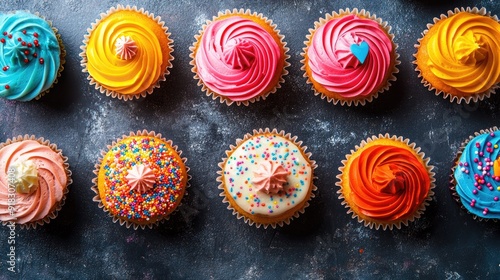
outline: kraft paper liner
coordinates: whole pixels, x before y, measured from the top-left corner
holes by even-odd
[[[472,213],[466,209],[460,199],[460,197],[456,191],[456,185],[457,183],[454,176],[454,173],[458,165],[459,160],[467,144],[477,136],[488,133],[494,132],[500,129],[495,126],[490,128],[481,130],[479,132],[475,132],[474,134],[469,136],[461,145],[453,161],[453,166],[451,169],[451,173],[449,179],[449,188],[451,192],[453,199],[459,204],[461,209],[462,209],[472,216],[474,220],[477,220],[483,222],[487,221],[491,221],[498,222],[498,219],[492,218],[486,218],[480,217]]]
[[[83,45],[79,47],[82,51],[79,55],[81,59],[80,63],[83,68],[81,71],[88,74],[87,79],[90,85],[94,85],[95,89],[108,96],[126,101],[141,98],[153,93],[154,89],[160,87],[160,82],[166,81],[166,76],[170,74],[169,68],[172,68],[172,62],[174,58],[172,54],[174,50],[173,45],[174,42],[168,29],[164,21],[162,21],[160,16],[154,16],[154,14],[144,10],[144,8],[139,9],[135,6],[126,5],[126,6],[119,4],[115,7],[111,7],[106,13],[100,13],[100,18],[91,24],[91,28],[87,28],[87,32],[84,36]],[[135,94],[124,94],[108,89],[93,78],[87,70],[87,64],[88,60],[86,54],[87,44],[92,33],[99,24],[99,23],[110,15],[122,10],[134,11],[145,15],[150,19],[156,22],[164,31],[167,38],[167,44],[169,49],[169,53],[163,55],[169,55],[169,59],[163,74],[159,76],[158,80],[145,91]]]
[[[334,11],[333,14],[326,13],[325,18],[320,18],[319,21],[314,22],[314,28],[309,30],[310,34],[306,35],[306,41],[304,41],[305,46],[301,55],[303,57],[301,61],[301,69],[304,73],[303,75],[306,79],[306,83],[310,84],[315,96],[320,95],[321,99],[325,99],[335,105],[339,103],[343,106],[359,105],[364,106],[367,102],[371,102],[378,97],[378,95],[384,92],[390,88],[392,82],[397,80],[395,74],[399,73],[397,66],[401,63],[399,59],[400,55],[397,51],[398,45],[394,41],[395,36],[391,32],[391,27],[387,21],[383,21],[374,14],[372,14],[364,9],[359,10],[355,8],[351,10],[348,8],[344,10],[340,9],[338,13]],[[370,19],[376,21],[385,32],[390,39],[393,45],[393,51],[391,55],[391,65],[392,69],[388,75],[385,84],[381,85],[378,91],[363,97],[348,99],[340,99],[328,96],[324,93],[317,90],[314,86],[312,78],[307,73],[306,56],[311,43],[311,40],[316,30],[332,19],[350,15],[355,14],[360,17]]]
[[[287,60],[291,57],[288,53],[289,49],[286,45],[285,38],[280,32],[275,24],[261,13],[251,12],[248,8],[247,10],[241,9],[235,9],[231,10],[227,9],[223,12],[219,12],[217,16],[214,16],[212,20],[208,20],[202,27],[198,34],[194,36],[196,40],[190,48],[190,59],[191,57],[190,65],[193,66],[191,70],[194,74],[194,79],[197,80],[197,85],[202,87],[202,91],[209,97],[211,96],[213,100],[220,99],[220,103],[225,103],[229,106],[235,103],[239,106],[243,104],[245,106],[260,100],[260,99],[264,100],[271,94],[275,93],[281,86],[285,82],[284,78],[289,72],[285,69],[291,65]],[[197,68],[195,58],[197,49],[201,39],[206,29],[211,23],[217,21],[219,18],[227,16],[249,16],[254,17],[258,20],[264,21],[268,26],[272,28],[274,32],[280,39],[281,49],[284,56],[284,63],[280,78],[274,87],[268,92],[259,94],[259,95],[251,99],[244,101],[234,101],[225,96],[221,95],[207,87],[197,73]]]
[[[425,158],[425,154],[422,152],[420,147],[416,147],[416,143],[409,143],[410,139],[405,139],[401,136],[398,137],[394,135],[392,136],[387,133],[385,135],[381,134],[377,136],[374,135],[367,139],[362,141],[360,145],[356,145],[354,150],[351,150],[349,154],[346,155],[346,159],[342,161],[342,166],[339,167],[340,174],[336,176],[338,180],[335,185],[340,188],[337,192],[339,200],[342,200],[341,204],[347,209],[348,209],[347,214],[351,214],[353,219],[357,219],[358,223],[363,223],[365,227],[369,227],[371,229],[375,228],[377,231],[381,228],[384,230],[388,229],[391,230],[395,227],[400,230],[401,225],[408,226],[408,223],[420,218],[434,195],[435,181],[435,173],[432,171],[435,166],[429,165],[430,158]],[[342,174],[343,176],[345,166],[355,152],[364,147],[368,144],[379,139],[387,139],[397,141],[406,145],[415,153],[425,166],[430,179],[430,185],[429,192],[419,208],[410,216],[404,219],[399,219],[395,221],[386,221],[369,218],[374,221],[365,220],[357,213],[352,210],[349,204],[344,197],[342,183]]]
[[[50,148],[51,150],[60,155],[63,161],[63,166],[65,170],[67,177],[67,184],[63,192],[63,196],[59,202],[55,204],[52,211],[47,216],[42,219],[35,221],[30,222],[23,224],[15,224],[20,226],[21,229],[29,229],[31,228],[36,229],[37,226],[42,226],[49,223],[53,219],[55,219],[65,203],[66,196],[69,191],[69,185],[71,185],[73,181],[71,177],[72,173],[70,169],[67,157],[62,154],[62,150],[58,148],[56,144],[50,143],[50,141],[42,137],[38,138],[33,135],[27,135],[22,136],[20,135],[16,137],[9,139],[2,143],[0,143],[0,149],[13,143],[20,142],[27,140],[33,140],[41,144]],[[2,221],[2,225],[7,225],[10,221]]]
[[[479,9],[477,7],[469,8],[471,7],[462,8],[456,8],[452,11],[453,10],[448,10],[447,14],[441,14],[439,18],[433,18],[433,23],[426,24],[427,29],[422,32],[422,37],[418,39],[418,43],[414,45],[416,52],[413,56],[415,60],[411,62],[415,65],[415,70],[418,74],[418,78],[421,79],[421,84],[423,84],[430,92],[434,91],[436,96],[442,95],[443,99],[449,99],[450,103],[457,102],[459,105],[462,101],[468,104],[472,101],[473,102],[481,101],[487,98],[496,93],[496,91],[500,86],[499,84],[493,85],[488,91],[474,94],[466,96],[458,96],[454,94],[449,93],[437,88],[429,82],[424,78],[421,70],[418,66],[416,58],[417,58],[417,54],[421,46],[421,42],[425,36],[434,25],[441,20],[445,19],[461,12],[467,12],[475,14],[489,17],[496,21],[500,23],[500,21],[496,15],[492,15],[483,7]]]
[[[236,146],[230,145],[230,150],[226,150],[226,156],[218,165],[220,169],[217,172],[218,176],[216,180],[219,183],[218,188],[221,192],[219,196],[223,197],[222,202],[228,204],[227,209],[232,211],[232,215],[236,215],[237,219],[242,219],[250,226],[254,225],[259,229],[262,225],[266,230],[269,225],[274,229],[278,226],[282,227],[286,224],[288,226],[293,219],[298,217],[305,212],[305,208],[309,207],[309,201],[315,197],[315,193],[317,189],[313,182],[318,177],[314,176],[314,171],[317,167],[316,161],[310,159],[312,152],[306,152],[308,146],[302,146],[302,141],[297,141],[297,136],[292,137],[290,133],[286,133],[282,130],[278,132],[275,127],[272,131],[268,128],[265,129],[253,130],[253,133],[248,133],[244,135],[243,139],[236,139]],[[309,196],[306,200],[302,208],[297,210],[285,219],[281,221],[269,223],[259,223],[245,216],[237,211],[231,204],[225,193],[223,173],[224,167],[227,160],[234,151],[243,143],[254,136],[262,135],[265,134],[273,134],[284,138],[290,141],[298,147],[306,160],[307,160],[311,167],[312,174],[312,178],[309,192],[310,192]]]
[[[60,34],[59,33],[57,28],[53,26],[52,21],[48,20],[38,12],[31,13],[29,10],[24,10],[24,12],[30,13],[38,17],[39,17],[48,23],[55,35],[59,45],[60,49],[60,63],[55,79],[52,84],[48,89],[40,93],[33,99],[38,100],[46,94],[57,84],[62,72],[64,69],[64,65],[66,61],[65,59],[66,55],[66,51]],[[16,11],[12,11],[8,13],[13,13]]]
[[[106,150],[101,150],[101,155],[98,159],[98,163],[94,165],[93,173],[97,176],[92,179],[93,186],[90,189],[96,194],[92,200],[98,203],[98,207],[108,214],[108,216],[112,218],[113,223],[117,223],[128,228],[133,227],[134,230],[147,228],[151,229],[168,220],[172,214],[178,211],[180,206],[182,205],[182,201],[188,194],[187,190],[190,186],[191,175],[189,173],[190,168],[186,164],[188,158],[181,157],[182,151],[178,149],[178,146],[173,144],[172,140],[167,140],[159,133],[153,131],[141,130],[143,131],[131,132],[127,135],[122,135],[122,137],[112,142],[113,143],[107,146]],[[154,221],[148,224],[140,224],[133,221],[112,215],[104,205],[101,200],[98,188],[98,176],[101,164],[107,152],[120,141],[133,136],[148,136],[160,139],[170,145],[182,160],[185,166],[187,177],[184,193],[175,209],[169,214]]]

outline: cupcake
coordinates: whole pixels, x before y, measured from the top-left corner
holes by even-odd
[[[128,228],[133,225],[134,229],[147,227],[151,228],[158,223],[167,219],[179,206],[188,186],[188,174],[189,168],[185,165],[186,159],[180,157],[182,152],[177,150],[177,146],[173,146],[172,141],[163,139],[161,135],[144,130],[122,137],[108,146],[108,150],[102,153],[102,157],[96,165],[94,172],[97,177],[93,179],[94,185],[92,189],[96,194],[93,200],[113,218],[113,222],[118,222]]]
[[[95,88],[109,96],[125,100],[142,97],[152,93],[154,89],[160,87],[159,83],[165,80],[165,76],[169,74],[168,68],[172,67],[173,40],[170,39],[170,33],[159,16],[157,17],[141,8],[119,5],[110,9],[87,30],[80,55],[83,72],[88,73],[88,79]]]
[[[446,15],[442,14],[439,18],[434,18],[433,24],[428,24],[423,36],[415,46],[417,50],[414,63],[421,79],[423,84],[431,91],[435,91],[436,95],[443,94],[443,98],[449,98],[451,103],[455,101],[458,103],[482,100],[494,93],[500,81],[500,32],[500,24],[497,16],[493,16],[483,8],[468,8],[450,10]]]
[[[227,10],[206,23],[195,37],[196,40],[191,48],[191,59],[192,71],[195,75],[194,78],[198,80],[198,84],[206,94],[214,99],[220,98],[220,102],[229,105],[233,103],[247,105],[260,99],[264,99],[279,88],[284,81],[283,77],[289,73],[285,68],[290,64],[286,61],[289,57],[284,38],[276,28],[275,24],[261,14],[253,13],[249,10],[235,9],[231,12]]]
[[[9,100],[22,101],[28,101],[39,98],[49,91],[57,81],[61,74],[65,60],[65,50],[60,36],[57,29],[53,27],[51,22],[46,20],[37,14],[32,14],[26,11],[16,11],[0,14],[0,55],[2,58],[0,61],[0,96]]]
[[[35,228],[49,222],[54,219],[64,203],[68,188],[72,181],[67,158],[57,146],[42,138],[25,135],[9,139],[5,142],[0,144],[0,219],[3,225],[17,224],[24,228]]]
[[[276,129],[271,130],[267,129],[254,130],[252,134],[246,134],[243,139],[237,139],[236,147],[231,145],[230,150],[225,152],[227,156],[219,164],[220,170],[217,180],[220,184],[221,194],[224,203],[228,203],[228,207],[238,219],[243,218],[247,224],[266,227],[270,226],[274,227],[289,224],[293,217],[297,218],[309,204],[309,200],[314,196],[315,187],[313,183],[314,176],[313,172],[316,167],[315,161],[310,160],[311,153],[306,153],[301,141],[297,142],[297,138]]]
[[[399,72],[396,66],[400,63],[398,59],[397,46],[393,41],[394,35],[390,33],[390,25],[365,10],[358,11],[355,7],[352,11],[348,9],[328,14],[314,23],[314,29],[310,29],[310,34],[306,36],[305,47],[303,52],[302,69],[307,79],[307,83],[311,84],[315,95],[321,95],[322,99],[326,98],[331,103],[344,105],[363,105],[367,102],[371,102],[375,98],[390,87],[392,81],[396,80],[394,74]]]
[[[433,195],[434,180],[433,166],[428,165],[429,158],[424,158],[424,153],[406,138],[380,134],[379,136],[373,136],[364,141],[347,155],[339,169],[341,173],[336,177],[340,180],[335,184],[340,188],[337,193],[343,204],[348,209],[347,213],[368,227],[377,229],[382,228],[392,230],[394,226],[399,229],[403,223],[406,227],[409,222],[413,221],[421,216]]]
[[[476,218],[483,220],[496,220],[500,219],[500,159],[500,132],[496,126],[476,133],[468,138],[462,145],[458,152],[452,169],[451,182],[451,189],[454,196],[459,203],[470,213]]]

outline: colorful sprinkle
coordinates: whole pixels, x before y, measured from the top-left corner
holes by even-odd
[[[177,158],[174,150],[163,141],[157,138],[148,136],[141,137],[129,137],[119,142],[108,151],[102,162],[102,170],[104,170],[105,179],[103,183],[106,187],[105,199],[103,202],[107,207],[111,214],[125,218],[140,221],[148,221],[152,218],[160,217],[171,213],[179,204],[184,192],[185,186],[182,182],[185,180],[184,167],[184,163]],[[153,188],[143,193],[131,190],[125,178],[130,168],[137,164],[144,164],[151,168],[156,176],[156,182]]]

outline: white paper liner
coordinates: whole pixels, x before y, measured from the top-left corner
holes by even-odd
[[[319,21],[314,22],[314,28],[309,28],[309,33],[306,37],[307,41],[304,41],[305,46],[301,54],[302,58],[301,63],[302,64],[301,69],[303,71],[303,75],[306,79],[306,83],[310,84],[315,96],[320,95],[321,99],[325,99],[335,105],[339,103],[343,106],[345,105],[349,106],[353,105],[356,106],[360,105],[363,106],[367,103],[369,103],[376,99],[380,93],[382,93],[390,88],[392,82],[397,80],[395,74],[399,73],[397,66],[401,63],[399,59],[400,55],[397,51],[398,45],[394,41],[394,34],[391,33],[391,27],[387,21],[383,21],[374,14],[372,14],[364,9],[359,10],[355,7],[352,11],[348,8],[344,10],[340,9],[338,13],[334,11],[333,14],[326,13],[325,18],[320,18]],[[307,73],[306,59],[305,57],[307,53],[313,36],[316,30],[332,19],[348,15],[351,14],[357,15],[376,21],[380,27],[384,29],[388,35],[393,45],[393,54],[391,54],[394,63],[392,71],[388,77],[385,84],[381,86],[377,92],[358,99],[337,99],[326,95],[316,90],[311,77]]]
[[[186,164],[188,158],[181,157],[182,151],[178,149],[178,146],[174,145],[171,140],[167,140],[159,133],[153,131],[141,130],[143,131],[132,132],[128,135],[122,135],[122,137],[112,142],[112,144],[108,145],[106,150],[102,150],[97,164],[95,164],[93,173],[97,176],[92,179],[93,186],[90,189],[96,194],[93,198],[93,201],[98,203],[98,207],[108,214],[112,219],[114,224],[118,222],[122,227],[123,225],[128,229],[132,226],[134,230],[147,228],[151,229],[155,227],[169,219],[171,215],[178,211],[182,204],[182,201],[188,194],[187,190],[190,186],[191,175],[189,173],[190,168]],[[168,215],[148,224],[139,224],[129,220],[111,214],[102,202],[99,193],[97,181],[101,163],[109,150],[119,142],[129,137],[133,137],[134,136],[148,136],[160,139],[170,145],[179,156],[183,162],[186,170],[187,178],[184,194],[176,208]]]
[[[249,104],[260,100],[260,99],[264,100],[271,94],[275,93],[281,86],[285,82],[284,78],[289,72],[285,69],[291,65],[287,60],[291,57],[288,53],[289,49],[286,45],[285,38],[280,32],[275,24],[261,13],[251,12],[248,8],[247,10],[241,9],[235,9],[231,10],[227,9],[223,12],[219,11],[218,15],[213,17],[212,21],[208,20],[202,27],[198,34],[195,35],[195,41],[190,48],[190,59],[191,57],[190,65],[193,66],[191,70],[194,74],[194,79],[197,80],[197,85],[202,87],[202,91],[209,97],[211,96],[213,100],[220,99],[220,103],[225,103],[229,106],[235,103],[239,106],[242,105],[248,106]],[[273,29],[276,35],[280,38],[284,56],[284,65],[279,80],[273,89],[267,93],[263,93],[255,97],[245,101],[234,101],[229,98],[219,94],[213,91],[206,86],[201,78],[199,77],[195,60],[195,52],[206,29],[211,23],[217,21],[221,16],[233,15],[236,16],[241,15],[252,16],[263,21]]]
[[[162,21],[160,16],[154,16],[154,14],[144,10],[144,8],[139,9],[135,6],[125,6],[118,4],[117,7],[112,7],[105,13],[100,13],[100,18],[91,24],[91,28],[87,28],[87,32],[84,36],[83,45],[79,48],[83,51],[79,55],[81,59],[80,63],[82,67],[82,72],[83,72],[88,74],[87,79],[91,85],[95,85],[95,89],[108,96],[126,101],[143,97],[145,97],[149,94],[153,93],[154,89],[160,87],[160,82],[166,81],[166,76],[170,74],[169,68],[172,68],[172,62],[174,58],[172,54],[174,50],[173,45],[174,41],[171,39],[171,35],[164,21]],[[112,14],[123,10],[133,11],[145,15],[150,19],[156,22],[164,31],[167,38],[167,43],[169,50],[169,60],[163,74],[160,75],[157,81],[144,91],[136,94],[124,94],[108,89],[93,78],[87,70],[87,63],[88,61],[86,53],[87,45],[90,38],[91,34],[99,24],[103,20]]]
[[[472,216],[474,220],[477,220],[483,222],[491,221],[498,222],[498,219],[492,218],[486,218],[480,217],[472,213],[465,207],[461,201],[460,197],[456,191],[456,181],[454,175],[456,169],[460,158],[467,144],[477,136],[484,134],[488,134],[496,131],[500,129],[495,126],[490,128],[480,130],[479,132],[475,132],[474,134],[469,136],[461,145],[453,161],[453,166],[451,169],[451,173],[449,179],[449,188],[451,192],[453,198],[460,206],[464,210]]]
[[[429,82],[424,78],[420,69],[418,66],[416,58],[420,47],[420,44],[423,38],[436,23],[441,20],[445,19],[461,12],[466,12],[484,16],[487,16],[500,23],[500,21],[496,15],[492,15],[483,7],[479,9],[477,7],[469,8],[471,7],[462,8],[456,8],[452,11],[453,10],[448,10],[447,14],[441,14],[439,18],[435,17],[433,19],[433,23],[426,24],[427,29],[422,32],[422,37],[418,39],[418,43],[414,45],[416,51],[412,56],[416,59],[412,62],[415,66],[415,70],[418,74],[418,78],[421,79],[421,83],[430,91],[434,91],[436,96],[442,95],[443,99],[448,99],[451,103],[455,102],[459,104],[462,102],[468,104],[472,101],[473,102],[481,101],[487,98],[496,93],[496,91],[500,86],[499,84],[493,85],[488,91],[467,96],[458,96],[444,91],[436,88]]]
[[[65,170],[67,177],[67,184],[63,192],[63,196],[59,202],[54,206],[54,210],[42,219],[35,221],[30,222],[23,224],[15,224],[20,226],[21,229],[29,229],[31,228],[36,229],[37,226],[42,226],[49,223],[53,219],[55,219],[65,203],[66,196],[69,191],[69,185],[71,185],[73,181],[71,177],[72,173],[70,169],[67,157],[62,154],[62,150],[58,149],[57,145],[52,143],[48,140],[43,138],[44,137],[37,138],[33,135],[27,135],[22,136],[20,135],[16,137],[9,139],[2,143],[0,143],[0,149],[13,143],[20,142],[27,140],[33,140],[41,144],[50,148],[51,150],[60,155],[63,161],[63,166]],[[2,221],[2,225],[7,225],[10,221]]]
[[[434,195],[435,181],[435,173],[432,171],[435,166],[429,165],[430,158],[425,158],[425,154],[422,152],[420,147],[416,147],[416,143],[410,143],[408,139],[404,139],[400,136],[390,135],[387,132],[385,135],[381,134],[377,136],[373,136],[361,142],[360,145],[356,145],[354,150],[350,150],[350,154],[346,154],[346,159],[342,161],[342,166],[339,167],[340,174],[336,176],[338,180],[335,185],[340,188],[337,193],[345,208],[348,209],[347,214],[351,214],[353,219],[357,219],[358,223],[363,223],[365,227],[369,227],[371,229],[375,228],[377,231],[381,228],[384,230],[388,229],[391,230],[395,227],[400,230],[401,225],[408,226],[408,223],[420,218]],[[380,224],[374,221],[367,221],[360,217],[357,213],[353,211],[343,195],[342,186],[342,177],[346,164],[354,153],[368,144],[379,139],[388,139],[405,144],[415,152],[425,165],[428,174],[430,179],[430,187],[427,196],[414,214],[405,219],[398,220],[393,222],[380,220]],[[370,219],[377,220],[372,218]]]
[[[219,196],[223,197],[222,202],[228,204],[227,209],[232,211],[232,215],[236,215],[237,219],[242,219],[250,226],[254,225],[259,229],[262,225],[266,230],[269,225],[274,229],[278,226],[283,228],[284,224],[289,225],[292,220],[299,217],[309,205],[310,200],[315,197],[315,193],[317,189],[313,182],[316,178],[314,175],[314,171],[317,167],[316,161],[310,159],[312,152],[306,152],[308,146],[302,146],[302,141],[297,141],[297,136],[292,137],[290,133],[286,133],[282,130],[278,132],[275,127],[272,131],[268,128],[265,129],[253,130],[253,133],[248,133],[244,135],[243,139],[236,139],[236,146],[230,145],[230,150],[225,151],[226,155],[218,165],[220,169],[217,172],[218,176],[216,180],[219,183],[218,188],[221,192]],[[224,166],[227,160],[239,145],[251,138],[262,134],[273,134],[284,138],[290,141],[298,147],[310,165],[313,173],[310,189],[311,189],[309,196],[305,202],[303,207],[297,210],[287,218],[281,221],[269,223],[259,223],[247,217],[240,213],[231,205],[229,200],[225,194],[223,175]]]

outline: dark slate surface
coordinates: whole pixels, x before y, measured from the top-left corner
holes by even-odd
[[[9,272],[7,262],[9,229],[0,227],[0,278],[53,279],[59,278],[110,279],[349,279],[361,278],[385,279],[500,279],[500,223],[476,221],[452,199],[448,189],[448,178],[454,154],[462,141],[473,132],[499,124],[499,95],[473,105],[457,105],[434,95],[422,86],[412,64],[415,43],[432,18],[455,7],[472,5],[483,6],[494,14],[500,14],[500,3],[496,1],[428,1],[396,0],[374,1],[132,1],[78,1],[74,0],[40,1],[0,1],[0,11],[23,9],[40,12],[58,28],[67,50],[65,70],[59,82],[51,92],[40,100],[27,103],[0,101],[0,141],[22,134],[32,134],[49,139],[60,147],[69,158],[74,180],[64,206],[57,219],[35,230],[16,230],[16,273]],[[298,136],[312,153],[319,166],[316,171],[318,192],[305,214],[288,226],[276,230],[251,227],[236,219],[221,201],[216,181],[217,164],[230,144],[248,132],[261,127],[277,128]],[[305,37],[314,22],[327,13],[347,7],[367,9],[390,23],[398,44],[401,63],[398,78],[389,91],[369,105],[353,108],[335,106],[314,95],[302,76],[300,60]],[[226,8],[248,8],[262,13],[277,24],[290,48],[290,73],[278,93],[248,107],[228,106],[213,101],[202,93],[191,73],[189,50],[195,35],[205,21]],[[92,171],[100,150],[122,134],[143,129],[154,130],[173,140],[187,158],[192,177],[189,194],[180,210],[166,223],[153,230],[133,230],[115,224],[92,200]],[[436,195],[422,218],[401,230],[379,231],[366,228],[348,216],[337,198],[335,183],[339,165],[345,154],[369,136],[385,132],[403,136],[418,144],[430,158],[436,173]],[[80,66],[79,51],[84,34],[100,13],[117,4],[136,4],[162,17],[171,31],[175,49],[173,67],[162,88],[146,98],[128,102],[107,98],[89,85]]]

